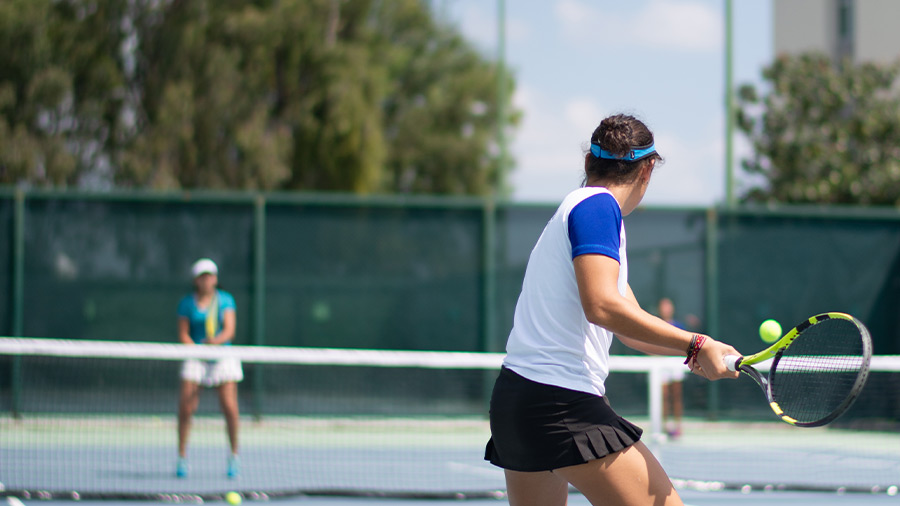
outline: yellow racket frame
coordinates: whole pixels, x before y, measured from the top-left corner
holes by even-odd
[[[858,327],[860,326],[858,320],[849,314],[838,312],[829,312],[813,316],[792,329],[768,348],[755,354],[744,357],[740,363],[747,365],[757,364],[769,359],[774,358],[779,351],[789,346],[800,333],[815,324],[828,319],[839,319],[848,320]]]
[[[867,378],[868,360],[871,355],[871,339],[865,326],[851,315],[839,312],[828,312],[813,316],[792,329],[769,347],[755,354],[740,358],[735,364],[736,369],[752,377],[764,391],[772,411],[785,422],[794,426],[809,427],[824,425],[840,415],[852,402],[857,395],[853,393],[843,407],[838,409],[836,413],[822,421],[813,423],[803,423],[785,414],[782,408],[772,398],[768,380],[751,366],[773,358],[790,345],[803,331],[816,324],[829,319],[839,319],[851,322],[860,330],[863,336],[864,352],[867,362],[854,390],[858,393]]]

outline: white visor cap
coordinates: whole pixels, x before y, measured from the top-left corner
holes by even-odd
[[[207,258],[203,258],[196,261],[193,265],[191,269],[192,276],[195,278],[203,274],[207,273],[217,275],[218,273],[217,265],[211,260]]]

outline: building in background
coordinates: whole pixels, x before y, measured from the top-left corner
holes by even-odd
[[[900,18],[900,1],[894,0],[773,0],[774,47],[776,55],[783,53],[821,52],[831,55],[836,61],[848,57],[856,63],[873,62],[884,64],[896,62],[900,56],[900,32],[897,28],[897,22]]]

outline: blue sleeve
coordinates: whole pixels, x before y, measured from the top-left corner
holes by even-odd
[[[236,305],[235,301],[233,297],[230,293],[223,291],[219,291],[219,309],[221,313],[228,310],[236,311]]]
[[[620,209],[616,201],[610,194],[600,193],[584,200],[575,206],[569,214],[568,225],[569,239],[571,243],[573,259],[578,256],[586,254],[599,254],[610,257],[619,262],[620,237],[622,218]]]
[[[181,317],[190,318],[192,310],[192,296],[189,295],[182,298],[178,305],[177,312],[177,316]]]

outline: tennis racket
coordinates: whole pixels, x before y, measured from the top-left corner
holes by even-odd
[[[854,317],[843,313],[831,312],[813,316],[789,331],[770,347],[756,354],[744,357],[730,355],[725,357],[726,366],[733,371],[738,370],[750,376],[762,389],[773,411],[785,422],[800,427],[817,427],[831,422],[847,411],[858,396],[867,380],[872,352],[871,337],[866,327]],[[772,358],[766,377],[752,366],[760,364]]]

